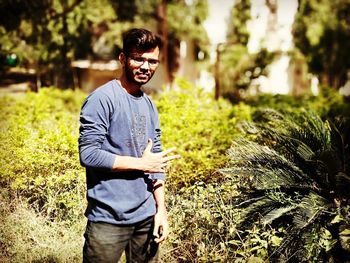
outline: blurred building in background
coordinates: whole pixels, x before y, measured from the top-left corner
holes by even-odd
[[[251,0],[251,19],[248,25],[250,36],[248,44],[248,51],[255,54],[264,48],[271,52],[279,51],[280,55],[268,68],[269,73],[268,76],[262,76],[252,82],[252,86],[262,92],[277,93],[282,94],[295,93],[294,88],[298,89],[300,85],[298,85],[299,80],[296,67],[290,63],[291,61],[288,52],[293,48],[292,27],[297,10],[298,4],[298,0],[291,0],[287,1],[281,0],[272,1],[260,0]],[[234,5],[234,1],[224,0],[209,0],[210,8],[210,15],[205,24],[212,46],[211,58],[213,63],[216,59],[216,54],[215,50],[218,44],[226,42],[227,22],[230,15],[230,11]],[[214,75],[201,73],[203,77],[205,74],[208,78],[199,78],[199,84],[208,89],[213,89],[215,85]],[[266,4],[270,1],[270,7]]]

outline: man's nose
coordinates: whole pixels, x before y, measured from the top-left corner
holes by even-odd
[[[146,69],[150,69],[150,65],[148,61],[146,59],[141,66],[141,68]]]

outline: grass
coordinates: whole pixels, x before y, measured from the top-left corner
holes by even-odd
[[[0,249],[2,253],[0,256],[0,262],[6,263],[41,262],[53,262],[62,263],[81,262],[81,253],[83,242],[83,233],[85,225],[85,220],[73,221],[52,221],[40,214],[34,211],[24,202],[19,199],[9,201],[9,199],[2,196],[0,203],[0,226]]]

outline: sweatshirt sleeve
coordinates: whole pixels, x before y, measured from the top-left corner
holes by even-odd
[[[153,118],[155,130],[154,132],[153,145],[152,152],[156,153],[162,151],[161,136],[161,131],[160,126],[158,113],[156,108],[152,102],[154,113]],[[153,179],[156,179],[165,180],[166,177],[164,173],[153,173],[152,175]]]
[[[109,128],[110,116],[113,106],[107,95],[96,93],[92,93],[85,101],[82,107],[80,117],[79,151],[80,161],[83,167],[88,167],[106,169],[111,170],[114,164],[115,156],[113,153],[100,149],[106,137]]]

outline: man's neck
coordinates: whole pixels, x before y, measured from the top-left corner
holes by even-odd
[[[123,74],[118,80],[117,78],[117,80],[121,86],[125,91],[131,95],[135,96],[136,97],[141,96],[142,92],[141,89],[141,85],[139,85],[135,83],[130,83]]]

